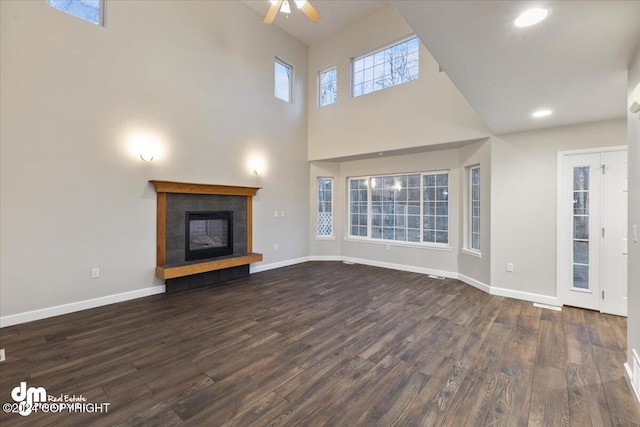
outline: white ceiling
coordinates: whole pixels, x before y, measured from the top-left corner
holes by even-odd
[[[316,23],[312,23],[295,5],[292,0],[290,0],[290,7],[292,11],[288,18],[284,13],[278,13],[273,24],[278,26],[306,44],[310,45],[331,35],[351,23],[390,6],[389,0],[352,0],[348,1],[322,0],[311,0],[311,3],[321,15],[321,19]],[[244,3],[264,17],[270,5],[269,0],[243,0]]]
[[[634,50],[640,42],[640,1],[431,1],[391,0],[431,53],[493,131],[499,134],[626,116],[627,82],[627,68]],[[526,28],[516,28],[512,22],[523,11],[533,6],[549,8],[551,12],[548,18],[540,24]],[[553,115],[543,119],[532,119],[531,112],[545,107],[554,111]]]

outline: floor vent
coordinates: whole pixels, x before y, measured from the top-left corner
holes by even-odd
[[[537,303],[533,303],[533,306],[536,307],[552,310],[557,311],[562,311],[562,307],[545,304]]]
[[[429,279],[430,278],[441,280],[445,280],[445,277],[443,277],[435,275],[428,275]]]
[[[350,265],[355,265],[355,263],[353,262],[347,261],[343,261],[343,264]]]

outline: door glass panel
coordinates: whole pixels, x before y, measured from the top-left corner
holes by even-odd
[[[574,167],[574,190],[578,190],[589,191],[589,169],[588,165],[583,167]]]
[[[573,245],[574,255],[574,263],[588,265],[589,243],[588,241],[574,241]]]
[[[573,235],[574,239],[589,239],[589,220],[588,216],[580,216],[574,214],[574,233]]]
[[[573,234],[573,287],[583,289],[589,289],[589,167],[574,167],[573,170]]]
[[[573,272],[573,276],[574,288],[589,289],[589,267],[586,265],[580,265],[574,264]]]

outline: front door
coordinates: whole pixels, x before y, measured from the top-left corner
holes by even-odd
[[[627,278],[626,250],[627,236],[627,151],[612,151],[566,155],[562,157],[561,196],[559,200],[558,248],[559,278],[560,295],[564,304],[626,316]]]

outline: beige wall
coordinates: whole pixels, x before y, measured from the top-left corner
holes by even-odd
[[[426,272],[431,271],[456,277],[459,272],[476,281],[486,285],[490,284],[490,178],[491,174],[489,141],[483,141],[459,148],[344,162],[312,162],[311,171],[311,182],[315,183],[318,176],[335,176],[334,212],[335,240],[316,239],[312,236],[310,250],[312,258],[322,259],[327,257],[353,259],[383,265],[401,266],[409,270]],[[348,208],[347,179],[351,177],[426,171],[450,170],[450,250],[442,250],[404,245],[400,242],[390,242],[387,250],[387,242],[380,243],[364,242],[348,238],[347,221],[346,213]],[[464,180],[465,166],[480,164],[482,169],[482,216],[481,235],[483,247],[481,258],[461,252],[462,247]],[[312,184],[311,212],[316,212],[315,184]],[[312,213],[311,230],[315,230],[315,217]]]
[[[568,150],[625,145],[627,141],[625,119],[619,119],[492,137],[492,198],[491,205],[492,223],[491,234],[492,249],[491,272],[492,286],[552,297],[556,297],[556,220],[557,190],[557,152]],[[514,263],[514,272],[506,273],[506,263]]]
[[[359,21],[309,49],[309,118],[309,160],[323,160],[346,156],[475,139],[489,136],[491,132],[444,72],[438,73],[438,65],[421,43],[420,52],[420,76],[417,80],[384,90],[354,98],[350,97],[350,58],[382,46],[412,33],[411,29],[395,9],[391,7]],[[338,103],[321,108],[317,106],[317,72],[335,64],[338,71]]]
[[[491,240],[491,196],[492,192],[491,173],[492,168],[491,151],[491,140],[459,148],[460,178],[459,194],[463,197],[463,201],[460,205],[458,225],[461,231],[459,241],[459,247],[465,247],[464,236],[466,229],[466,213],[468,209],[465,202],[470,196],[464,191],[470,187],[464,185],[468,178],[468,166],[480,165],[481,171],[481,258],[464,252],[459,252],[458,259],[458,273],[487,285],[491,285],[490,263],[492,247]]]
[[[341,212],[344,208],[345,189],[340,174],[340,163],[334,162],[310,162],[310,221],[309,225],[310,255],[315,259],[336,259],[340,256],[341,250],[341,242],[344,231],[343,218]],[[333,187],[333,237],[317,237],[317,181],[319,177],[328,178],[333,178],[334,182]]]
[[[3,316],[158,286],[163,282],[154,277],[156,195],[148,180],[155,179],[263,187],[254,204],[254,251],[265,253],[265,265],[308,255],[309,179],[307,156],[307,47],[275,26],[263,26],[259,14],[237,1],[127,1],[108,2],[106,28],[99,27],[49,7],[46,1],[1,1],[1,10],[1,224],[0,309]],[[273,62],[276,55],[296,66],[295,103],[290,105],[273,97]],[[149,165],[128,151],[128,136],[135,130],[158,135],[163,149]],[[265,173],[258,178],[249,171],[248,160],[258,154],[266,160]],[[100,279],[90,279],[92,266],[101,268]],[[285,210],[285,217],[274,218],[273,210]]]
[[[629,300],[628,315],[628,347],[629,351],[628,360],[631,367],[631,350],[635,349],[640,355],[640,244],[634,242],[630,238],[629,243],[629,255],[628,260],[629,264],[628,289]],[[629,231],[634,224],[640,227],[640,115],[628,113],[629,173]],[[628,80],[629,95],[640,82],[640,44],[634,58],[629,65]]]

